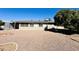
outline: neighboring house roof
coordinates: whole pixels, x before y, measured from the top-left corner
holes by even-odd
[[[42,24],[54,24],[54,22],[52,21],[16,21],[12,23],[28,23],[39,24],[39,23]]]

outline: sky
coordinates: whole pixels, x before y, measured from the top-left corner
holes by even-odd
[[[47,18],[51,18],[53,21],[53,18],[56,13],[57,12],[61,9],[59,8],[0,8],[0,20],[7,21],[11,21],[24,20],[43,20]]]

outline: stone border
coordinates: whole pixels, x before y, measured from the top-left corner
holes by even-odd
[[[0,44],[1,45],[11,44],[10,43],[12,44],[16,44],[16,49],[13,51],[17,51],[18,47],[18,44],[15,42],[8,42],[8,43],[4,43]],[[6,51],[5,49],[4,51]]]

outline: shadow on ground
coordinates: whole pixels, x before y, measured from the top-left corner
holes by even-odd
[[[0,30],[3,30],[1,27]]]
[[[65,29],[58,29],[52,28],[50,29],[45,29],[45,31],[56,32],[54,33],[59,33],[67,35],[78,34],[79,34],[79,33],[78,33],[75,31],[73,31]]]

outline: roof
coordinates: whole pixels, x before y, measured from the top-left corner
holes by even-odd
[[[16,21],[12,23],[29,23],[40,24],[38,23],[47,24],[53,24],[55,22],[51,21]]]

